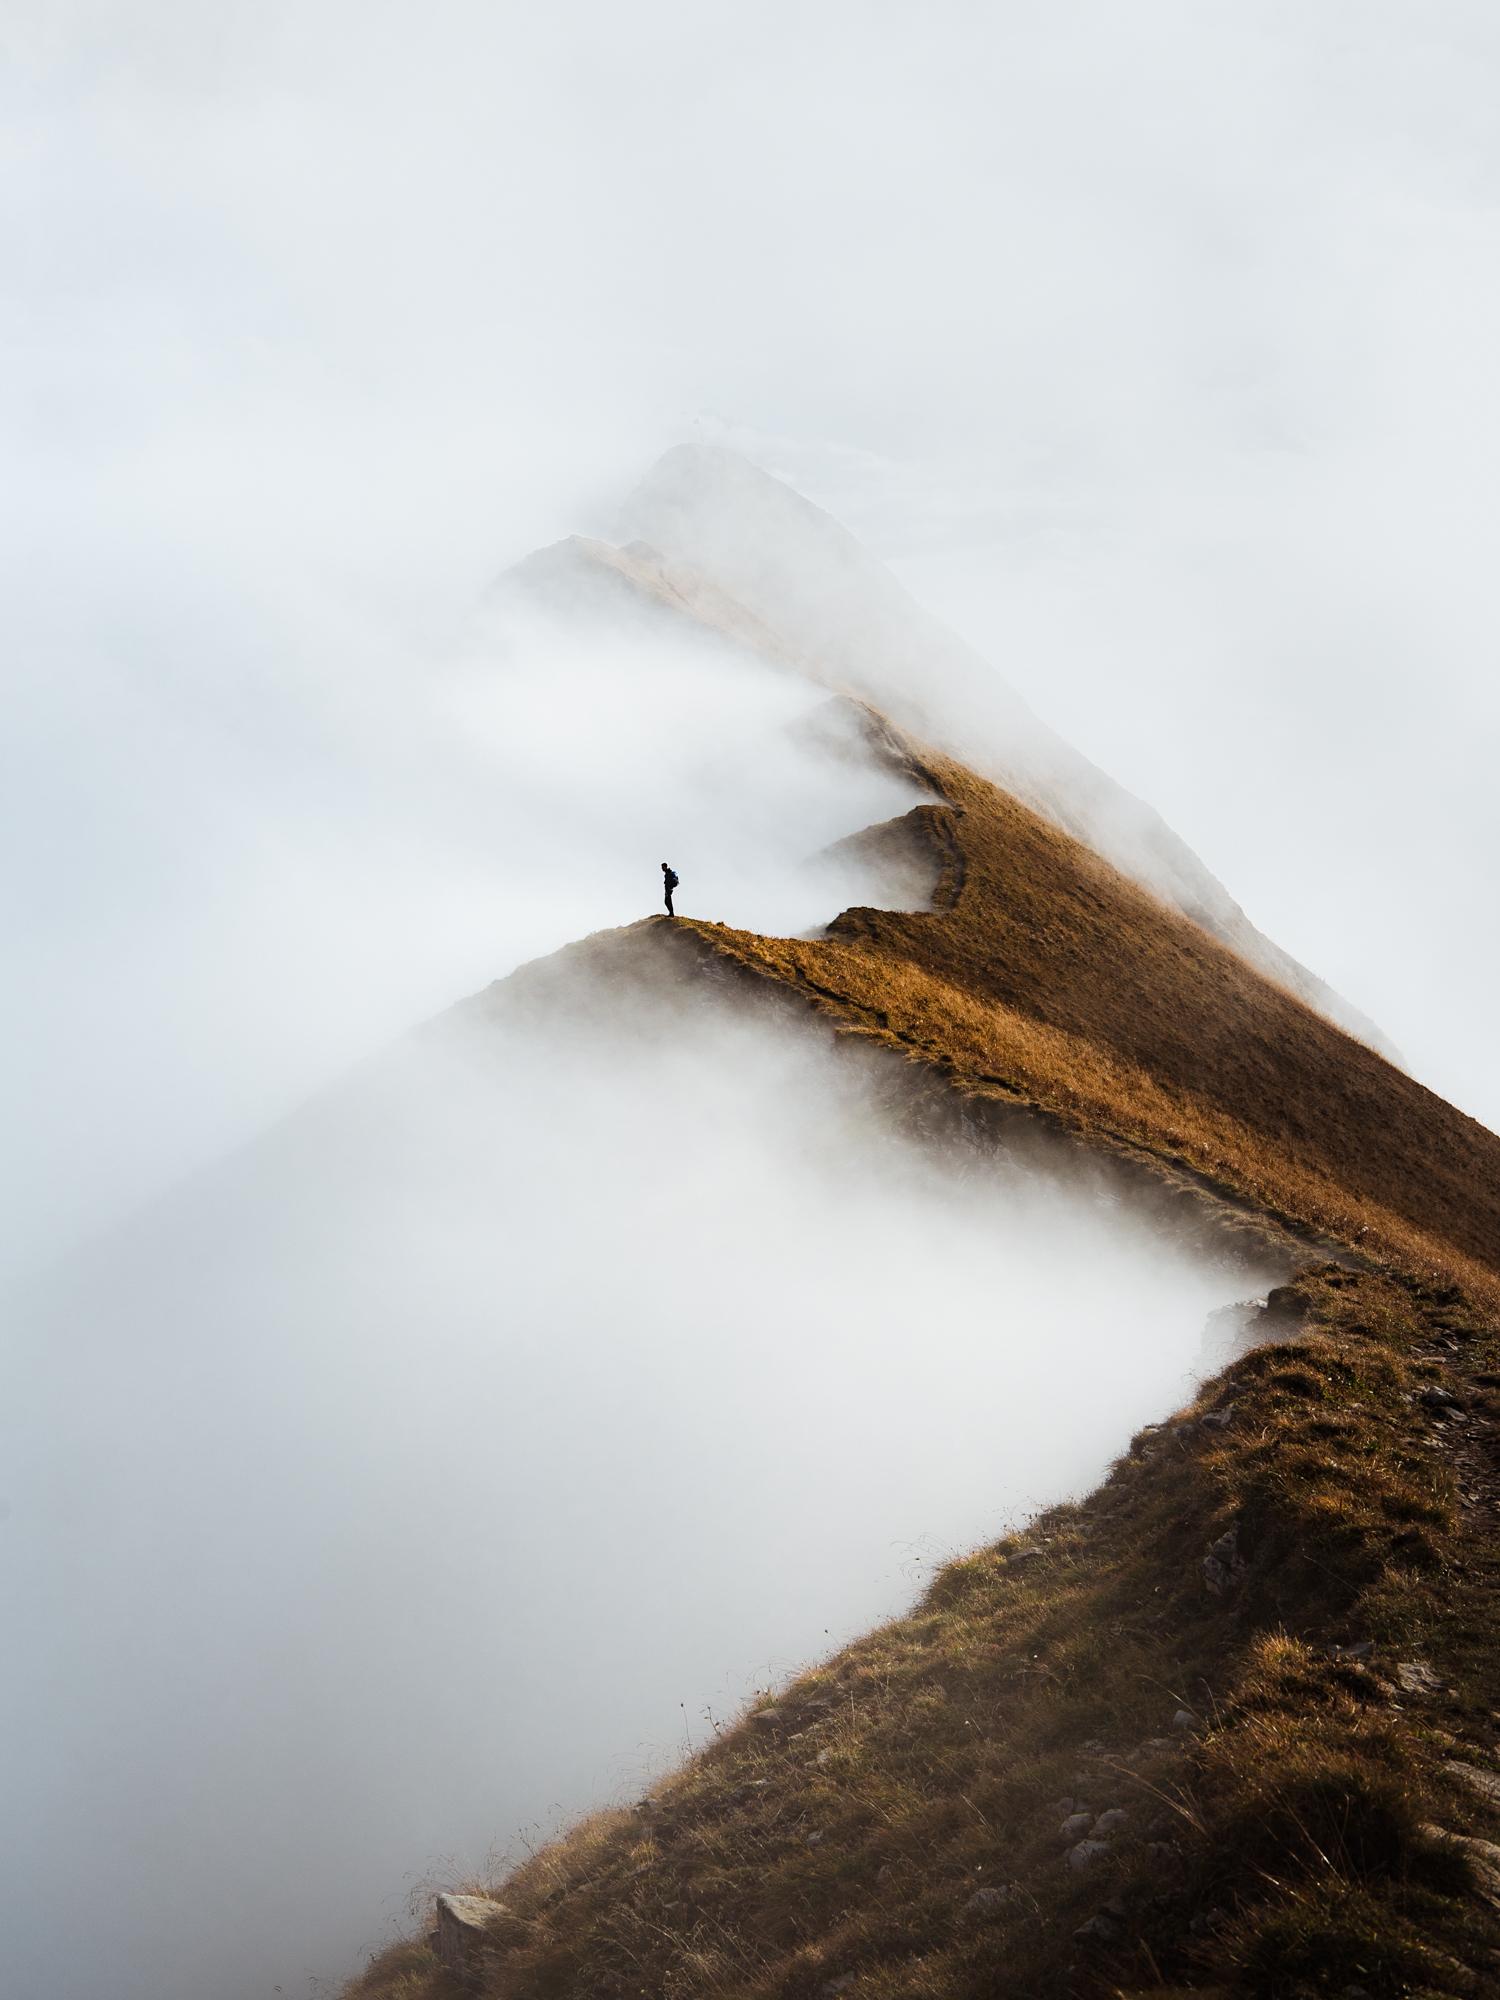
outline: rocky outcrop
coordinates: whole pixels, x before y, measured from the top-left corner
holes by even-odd
[[[432,1943],[436,1955],[449,1970],[461,1978],[476,1977],[481,1969],[491,1926],[507,1914],[505,1906],[494,1899],[480,1895],[445,1892],[436,1897]]]

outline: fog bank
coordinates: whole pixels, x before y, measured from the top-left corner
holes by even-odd
[[[862,1071],[837,1058],[823,1030],[727,1014],[698,996],[643,1005],[606,986],[592,1018],[449,1022],[361,1071],[264,1143],[140,1218],[32,1300],[5,1421],[6,1793],[0,1911],[15,2000],[240,2000],[343,1974],[399,1920],[419,1879],[453,1880],[580,1809],[624,1796],[761,1686],[909,1601],[931,1564],[1093,1479],[1132,1428],[1182,1398],[1208,1311],[1255,1288],[1255,1275],[1154,1235],[1106,1180],[1019,1167],[955,1141],[939,1152],[897,1132]]]
[[[660,906],[662,858],[682,874],[679,910],[786,933],[823,921],[847,900],[880,900],[878,885],[855,869],[813,876],[804,865],[834,840],[915,804],[918,793],[855,751],[825,717],[826,694],[666,617],[592,602],[582,585],[546,603],[504,592],[420,651],[379,622],[312,615],[306,628],[262,636],[247,685],[231,698],[187,661],[165,662],[126,698],[61,679],[36,693],[25,725],[71,745],[18,770],[0,809],[12,818],[3,913],[14,948],[0,1004],[0,1062],[14,1143],[0,1160],[0,1276],[34,1263],[285,1112],[341,1068],[516,963]]]
[[[858,1074],[816,1039],[662,1009],[568,1036],[512,1026],[482,1052],[429,1038],[371,1065],[271,1138],[192,1179],[355,1061],[522,960],[653,909],[664,856],[690,913],[793,931],[870,892],[807,858],[912,800],[890,777],[817,747],[814,694],[723,648],[642,624],[467,611],[506,563],[581,526],[606,533],[619,495],[669,443],[722,438],[833,510],[1076,747],[1165,814],[1265,930],[1369,1012],[1443,1092],[1495,1122],[1497,588],[1487,529],[1497,447],[1500,16],[1467,0],[1422,9],[1143,6],[717,9],[268,0],[255,10],[14,0],[0,73],[6,727],[0,742],[1,1272],[32,1272],[83,1236],[89,1249],[6,1311],[0,1450],[3,1987],[18,2000],[241,2000],[337,1977],[405,1915],[406,1890],[632,1787],[756,1686],[911,1598],[931,1560],[1092,1479],[1134,1424],[1178,1399],[1205,1314],[1248,1282],[1152,1230],[1108,1184],[895,1137]]]

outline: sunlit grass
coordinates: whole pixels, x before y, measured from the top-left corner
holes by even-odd
[[[1423,1829],[1476,1825],[1479,1809],[1442,1776],[1444,1755],[1493,1756],[1500,1681],[1493,1514],[1463,1516],[1454,1464],[1419,1402],[1440,1350],[1462,1358],[1469,1409],[1489,1421],[1489,1384],[1500,1385],[1500,1142],[1012,799],[948,762],[912,752],[912,767],[947,801],[915,816],[941,870],[934,913],[847,912],[822,940],[773,939],[680,919],[635,939],[757,973],[813,1005],[839,1029],[920,1063],[972,1104],[1030,1107],[1095,1148],[1129,1156],[1175,1183],[1355,1261],[1308,1271],[1294,1289],[1306,1326],[1238,1361],[1173,1422],[1140,1434],[1099,1492],[943,1569],[917,1607],[764,1702],[631,1810],[599,1816],[524,1863],[493,1890],[505,1904],[471,1988],[492,2000],[737,1999],[995,2000],[995,1996],[1478,1994],[1500,1963],[1464,1864]],[[457,1989],[418,1944],[376,1960],[350,2000],[435,1999]],[[1437,1664],[1442,1698],[1407,1700],[1393,1668],[1406,1650]],[[1103,1813],[1107,1830],[1089,1867],[1068,1860]]]
[[[1005,792],[950,761],[913,747],[910,764],[950,805],[917,809],[944,870],[936,911],[919,914],[871,910],[845,912],[824,939],[773,939],[709,924],[686,925],[709,947],[798,990],[836,1025],[939,1067],[960,1091],[1039,1108],[1094,1144],[1132,1149],[1166,1171],[1188,1172],[1260,1213],[1425,1278],[1454,1277],[1477,1295],[1500,1297],[1500,1141]]]

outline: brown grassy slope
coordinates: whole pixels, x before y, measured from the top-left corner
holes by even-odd
[[[1429,1830],[1500,1832],[1480,1786],[1500,1787],[1500,1539],[1496,1532],[1499,1343],[1461,1300],[1330,1267],[1298,1281],[1302,1338],[1261,1348],[1209,1387],[1181,1421],[1144,1432],[1098,1493],[939,1573],[920,1606],[803,1677],[629,1810],[599,1815],[513,1873],[464,1984],[448,1975],[425,1940],[387,1951],[350,1991],[350,2000],[627,2000],[1038,2000],[1126,1995],[1465,1995],[1497,1990],[1500,1932],[1464,1850]]]
[[[917,809],[945,863],[938,908],[929,913],[849,910],[819,939],[777,939],[679,918],[705,945],[757,972],[799,988],[837,1024],[939,1066],[962,1089],[1038,1104],[1090,1139],[1126,1144],[1186,1166],[1228,1192],[1301,1228],[1423,1276],[1446,1272],[1487,1293],[1500,1275],[1500,1140],[1332,1024],[1016,799],[947,759],[907,749],[897,746],[947,804]]]
[[[769,939],[690,919],[638,927],[628,964],[659,946],[660,972],[749,970],[976,1097],[1040,1107],[1091,1143],[1188,1168],[1231,1197],[1392,1267],[1303,1277],[1300,1339],[1264,1347],[1208,1386],[1182,1421],[1143,1434],[1097,1494],[942,1572],[921,1606],[804,1677],[630,1810],[597,1816],[514,1872],[462,1980],[420,1938],[381,1955],[350,2000],[705,2000],[1115,2000],[1115,1996],[1438,1996],[1500,1991],[1500,1937],[1482,1889],[1486,1851],[1434,1836],[1431,1822],[1489,1839],[1500,1832],[1500,1666],[1500,1337],[1500,1142],[1278,988],[1016,801],[949,762],[922,756],[919,768],[946,803],[917,809],[944,872],[934,913],[848,912],[819,940]],[[1472,1296],[1433,1283],[1433,1271],[1460,1273]]]

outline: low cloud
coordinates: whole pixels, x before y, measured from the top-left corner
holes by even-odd
[[[546,605],[511,590],[426,656],[397,641],[389,625],[319,614],[242,682],[194,682],[186,659],[137,682],[93,662],[33,689],[26,725],[35,739],[71,740],[75,754],[21,769],[5,807],[37,869],[13,869],[8,915],[29,973],[3,999],[11,1119],[28,1141],[7,1151],[0,1271],[20,1269],[280,1114],[344,1065],[515,964],[659,907],[663,858],[683,877],[678,909],[754,927],[795,932],[880,886],[852,871],[812,874],[805,864],[840,837],[915,804],[919,793],[842,742],[820,690],[669,620],[590,604],[585,578]]]
[[[254,1148],[140,1217],[32,1298],[5,1442],[9,1587],[6,1714],[23,1722],[7,1752],[5,1926],[17,2000],[188,2000],[207,1991],[245,1997],[344,1973],[403,1916],[406,1890],[430,1876],[452,1880],[590,1805],[622,1797],[767,1683],[910,1601],[930,1565],[1092,1480],[1135,1425],[1185,1394],[1210,1310],[1255,1288],[1258,1275],[1158,1232],[1105,1177],[902,1130],[881,1068],[850,1061],[820,1027],[737,1012],[724,997],[603,980],[586,969],[522,1016],[491,1001],[461,1012],[359,1072]]]

